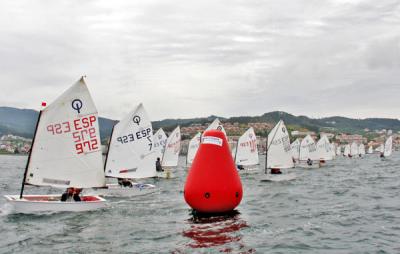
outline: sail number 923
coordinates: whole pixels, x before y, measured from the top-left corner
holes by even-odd
[[[150,144],[152,143],[151,140],[151,132],[152,132],[151,128],[147,128],[139,131],[135,133],[132,133],[125,135],[117,137],[117,139],[116,140],[122,144],[123,144],[136,141],[137,140],[139,140],[143,138],[147,138],[149,140]]]

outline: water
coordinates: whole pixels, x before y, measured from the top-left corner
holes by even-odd
[[[194,219],[184,200],[182,191],[186,172],[181,168],[177,179],[153,181],[161,189],[157,194],[127,199],[109,199],[110,205],[107,209],[82,213],[67,213],[32,215],[11,214],[5,203],[5,199],[1,199],[0,227],[1,231],[0,246],[1,253],[132,253],[217,253],[221,252],[242,253],[400,253],[400,153],[396,152],[384,162],[376,155],[366,156],[362,159],[350,159],[340,158],[325,168],[311,170],[293,169],[299,177],[291,182],[266,183],[258,180],[261,174],[243,175],[244,196],[236,215],[204,219]],[[23,171],[27,157],[19,156],[0,156],[0,194],[18,194]],[[25,193],[53,193],[58,191],[49,189],[28,186]],[[182,166],[185,158],[181,158]]]

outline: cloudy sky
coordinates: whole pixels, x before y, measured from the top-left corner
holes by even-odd
[[[177,0],[108,1],[70,0],[25,1],[3,0],[0,5],[0,105],[38,109],[41,101],[50,102],[83,75],[87,76],[86,80],[101,115],[118,119],[142,101],[152,119],[205,116],[213,114],[224,116],[256,115],[275,110],[316,117],[339,115],[359,118],[370,117],[383,117],[400,118],[400,0],[325,0],[285,0],[267,1],[245,0],[199,1]]]

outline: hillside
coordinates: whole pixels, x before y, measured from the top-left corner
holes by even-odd
[[[274,111],[258,116],[244,116],[227,118],[219,117],[222,122],[254,123],[256,122],[277,123],[281,118],[288,125],[295,128],[304,128],[317,132],[323,130],[338,132],[357,133],[363,133],[365,128],[372,130],[381,129],[391,129],[394,131],[400,131],[400,121],[396,119],[377,118],[355,119],[337,116],[317,119],[310,118],[306,116],[297,116],[281,111]],[[0,107],[0,135],[7,134],[12,134],[28,138],[32,138],[36,122],[38,115],[38,111],[27,109],[20,109],[8,107]],[[185,119],[167,119],[153,122],[153,128],[157,129],[161,127],[168,131],[170,131],[178,125],[183,126],[188,126],[195,123],[204,125],[209,123],[218,116],[208,116],[210,117]],[[103,140],[109,137],[113,125],[115,121],[110,119],[99,117],[100,133]]]

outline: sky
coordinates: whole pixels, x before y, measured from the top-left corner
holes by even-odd
[[[400,1],[386,0],[267,0],[204,0],[200,1],[182,0],[146,0],[138,1],[112,0],[68,0],[64,1],[48,0],[1,0],[0,8],[0,106],[39,109],[42,100],[49,103],[84,75],[100,115],[114,119],[120,119],[142,101],[151,119],[202,117],[212,115],[225,116],[254,116],[277,110],[310,117],[343,116],[358,118],[377,117],[400,118]]]

